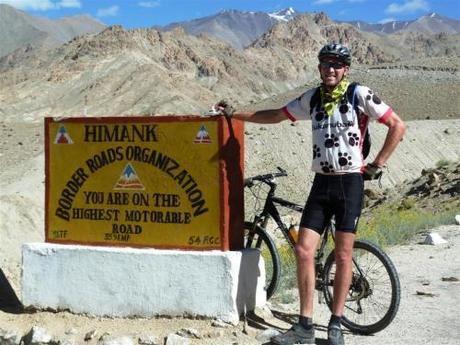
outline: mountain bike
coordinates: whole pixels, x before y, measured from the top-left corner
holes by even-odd
[[[353,332],[363,334],[371,334],[381,331],[391,323],[397,313],[400,301],[400,284],[397,272],[394,265],[386,253],[376,245],[366,240],[358,239],[354,242],[353,257],[353,267],[352,280],[346,300],[342,324]],[[292,251],[295,251],[296,237],[296,231],[294,226],[288,227],[282,219],[278,207],[283,207],[295,212],[302,213],[303,207],[297,204],[275,196],[277,185],[276,178],[287,176],[287,172],[280,167],[278,172],[255,176],[245,179],[245,187],[251,190],[258,185],[263,184],[269,187],[261,212],[257,212],[251,222],[245,222],[245,247],[259,249],[264,260],[266,269],[266,291],[268,300],[276,291],[280,281],[282,266],[279,252],[274,240],[267,230],[267,226],[270,218],[275,222]],[[332,312],[334,278],[336,269],[334,250],[328,252],[328,240],[334,241],[335,223],[333,218],[321,236],[320,243],[315,256],[316,280],[316,289],[320,294],[320,303],[323,298]]]

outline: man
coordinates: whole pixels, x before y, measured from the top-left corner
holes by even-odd
[[[351,281],[352,269],[352,253],[357,224],[361,213],[363,194],[363,173],[372,177],[379,173],[404,135],[405,125],[397,114],[367,87],[359,85],[354,88],[352,102],[346,94],[350,84],[347,78],[351,63],[350,51],[342,44],[326,44],[318,53],[319,63],[318,68],[322,81],[319,90],[315,88],[309,90],[282,108],[252,112],[237,112],[225,102],[220,102],[217,106],[225,115],[240,120],[266,124],[280,122],[287,119],[293,121],[310,119],[312,123],[313,153],[312,169],[316,174],[300,223],[299,239],[296,247],[297,271],[300,305],[299,321],[288,331],[272,338],[272,343],[281,345],[302,344],[315,344],[315,339],[312,318],[315,281],[314,255],[322,232],[331,217],[335,216],[337,230],[335,236],[336,274],[334,281],[334,296],[332,312],[328,327],[328,340],[331,345],[343,345],[344,341],[341,326],[341,318],[343,314],[345,301]],[[382,147],[372,163],[365,166],[362,154],[362,144],[370,117],[388,126],[386,138]],[[311,99],[318,98],[317,105]]]

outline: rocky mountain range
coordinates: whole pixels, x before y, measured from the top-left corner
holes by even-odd
[[[77,36],[70,41],[54,49],[41,46],[26,46],[0,58],[0,118],[10,121],[20,117],[35,121],[45,116],[69,116],[81,114],[97,115],[148,114],[179,114],[204,113],[217,99],[226,98],[234,101],[237,106],[253,104],[309,83],[317,83],[316,53],[325,42],[336,41],[344,42],[352,48],[354,59],[353,66],[380,66],[385,63],[385,69],[403,65],[418,68],[425,68],[426,62],[416,62],[423,58],[437,59],[432,69],[457,73],[460,53],[460,34],[429,34],[406,32],[389,35],[383,35],[362,31],[351,25],[334,22],[323,13],[295,15],[291,20],[278,22],[245,49],[237,49],[208,35],[193,36],[180,27],[165,32],[154,28],[126,30],[119,26],[110,27],[99,33]],[[449,88],[433,105],[450,97],[453,89],[449,81]]]
[[[391,21],[383,23],[368,23],[361,21],[353,21],[345,22],[353,25],[363,31],[378,33],[389,34],[400,32],[415,32],[433,34],[445,33],[450,34],[456,34],[460,33],[460,21],[443,16],[436,13],[431,13],[410,21]]]
[[[29,15],[8,5],[0,4],[0,57],[12,52],[17,49],[30,49],[30,46],[35,47],[55,48],[77,36],[88,33],[98,33],[104,29],[106,25],[87,15],[83,15],[53,20]],[[235,48],[242,49],[249,46],[278,23],[284,23],[292,20],[298,16],[304,14],[290,7],[276,12],[247,12],[235,10],[224,10],[214,15],[183,22],[172,23],[163,27],[154,26],[153,28],[160,31],[170,31],[180,26],[188,33],[196,36],[201,35],[208,35],[218,40],[225,42]],[[350,24],[361,31],[382,34],[406,33],[443,34],[453,35],[460,33],[460,21],[443,16],[435,13],[431,13],[411,21],[393,21],[380,24],[374,24],[361,21],[337,22],[343,24]],[[318,16],[325,15],[319,12]]]
[[[18,48],[31,47],[41,47],[52,48],[57,47],[70,40],[76,36],[88,33],[97,33],[104,29],[105,25],[91,17],[86,15],[82,15],[73,17],[66,17],[56,20],[51,20],[44,18],[31,16],[22,11],[18,10],[11,6],[4,4],[0,4],[0,57],[12,52]]]
[[[185,22],[174,23],[159,29],[167,31],[179,27],[183,27],[185,31],[193,35],[206,34],[225,42],[236,48],[240,49],[248,46],[275,25],[280,22],[284,22],[292,20],[302,14],[291,7],[274,13],[256,12],[245,12],[234,10],[228,10],[220,12],[214,15]],[[383,34],[406,33],[413,32],[413,33],[436,34],[460,34],[460,21],[453,19],[435,13],[431,13],[411,21],[392,21],[380,24],[369,23],[362,21],[351,21],[337,22],[344,24],[350,24],[359,30],[367,32]],[[324,15],[322,12],[317,15]]]

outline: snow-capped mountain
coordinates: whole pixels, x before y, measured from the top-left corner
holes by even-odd
[[[278,11],[271,13],[268,14],[270,17],[278,21],[282,21],[287,22],[294,18],[298,13],[296,10],[291,7],[289,7],[289,8]]]
[[[229,44],[236,48],[243,48],[249,45],[255,40],[270,29],[274,25],[280,22],[287,22],[296,16],[299,13],[291,7],[273,13],[257,12],[244,12],[236,10],[224,10],[214,15],[185,22],[173,23],[161,29],[168,31],[180,26],[184,28],[186,32],[196,35],[205,33]]]

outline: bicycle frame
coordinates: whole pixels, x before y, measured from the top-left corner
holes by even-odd
[[[283,221],[277,207],[279,206],[301,213],[303,212],[303,207],[293,202],[275,196],[277,185],[274,181],[264,181],[269,185],[270,189],[267,194],[262,212],[260,214],[256,214],[252,223],[255,227],[258,223],[263,229],[266,229],[270,216],[274,220],[286,240],[294,252],[296,243],[289,233],[289,229]],[[335,221],[332,219],[326,227],[321,237],[320,243],[315,256],[316,285],[315,288],[320,291],[323,287],[324,283],[322,279],[323,271],[323,259],[325,256],[325,250],[330,233],[334,241]]]
[[[303,212],[303,207],[293,202],[275,196],[275,192],[277,187],[277,184],[273,182],[265,182],[270,186],[270,190],[268,192],[262,212],[254,217],[253,225],[259,224],[264,229],[266,229],[270,216],[274,220],[278,227],[289,244],[292,250],[295,250],[296,243],[289,233],[289,229],[283,221],[277,207],[279,206],[301,213]],[[331,234],[334,240],[334,221],[332,220],[326,227],[321,237],[320,244],[315,256],[315,265],[317,280],[316,289],[321,290],[323,282],[321,278],[323,270],[323,261],[325,250],[328,240],[329,234]]]
[[[294,241],[289,234],[289,230],[282,220],[279,212],[277,208],[277,204],[281,206],[301,213],[303,211],[303,207],[297,204],[283,199],[275,196],[275,191],[277,187],[276,183],[272,182],[265,182],[271,187],[267,195],[263,209],[260,214],[255,215],[253,223],[254,225],[258,224],[264,229],[266,229],[270,216],[274,220],[292,249],[294,250],[295,246],[295,242]]]

